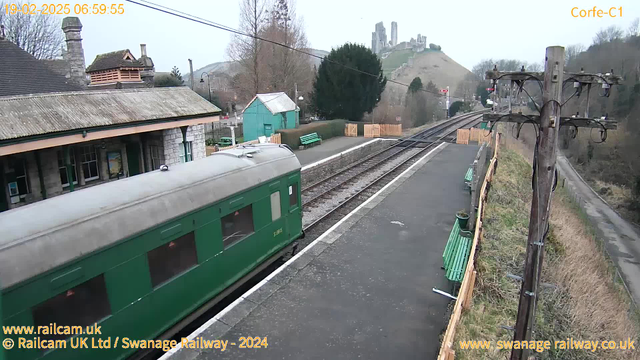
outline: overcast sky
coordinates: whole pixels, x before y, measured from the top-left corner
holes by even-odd
[[[327,51],[348,41],[370,46],[375,23],[383,21],[390,41],[391,20],[398,22],[398,41],[406,41],[420,33],[427,36],[427,42],[441,45],[443,52],[468,69],[484,58],[514,58],[530,62],[542,62],[546,46],[580,43],[588,46],[599,29],[615,24],[626,30],[635,17],[640,17],[640,0],[596,1],[592,2],[559,0],[549,1],[473,1],[357,0],[296,0],[297,15],[303,18],[310,47]],[[176,64],[184,75],[188,72],[188,58],[193,59],[195,69],[214,62],[227,60],[226,49],[231,37],[227,32],[165,14],[130,3],[124,2],[125,15],[79,15],[83,24],[83,43],[87,66],[100,53],[129,48],[137,58],[140,54],[139,43],[146,43],[149,56],[153,58],[157,71],[168,71]],[[240,0],[155,0],[156,3],[232,27],[238,28]],[[573,18],[570,10],[577,5],[581,10],[595,4],[607,12],[611,7],[622,8],[622,17],[610,18]],[[64,3],[92,3],[72,0]]]

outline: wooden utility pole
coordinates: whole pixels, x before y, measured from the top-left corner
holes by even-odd
[[[497,68],[487,72],[486,78],[494,80],[495,93],[498,89],[497,80],[508,80],[522,88],[525,82],[532,79],[543,82],[542,104],[539,109],[541,115],[525,116],[521,113],[491,114],[484,114],[484,120],[493,121],[522,123],[533,122],[539,127],[537,142],[534,155],[533,195],[531,205],[529,228],[524,269],[516,322],[514,329],[514,343],[530,342],[535,322],[536,305],[539,297],[539,284],[544,256],[544,245],[549,226],[551,198],[556,178],[556,159],[558,148],[558,137],[561,126],[568,126],[600,129],[603,133],[610,129],[616,129],[617,124],[614,120],[598,118],[590,119],[587,111],[584,118],[577,117],[561,117],[563,83],[572,81],[576,90],[575,96],[579,96],[584,86],[588,94],[592,84],[601,84],[607,97],[611,85],[618,85],[622,79],[611,72],[606,74],[570,73],[564,74],[564,48],[556,46],[546,48],[545,73],[525,72],[524,66],[520,72],[499,72]],[[519,360],[528,359],[529,349],[512,349],[510,360]]]
[[[531,339],[531,334],[535,321],[535,309],[537,301],[538,289],[544,255],[544,242],[549,223],[552,189],[554,185],[556,166],[557,143],[560,124],[560,116],[563,80],[564,58],[564,47],[555,46],[546,48],[545,65],[539,135],[538,145],[534,157],[535,164],[529,228],[524,272],[514,336],[514,341],[527,341]],[[527,359],[527,349],[514,349],[511,354],[511,360]]]

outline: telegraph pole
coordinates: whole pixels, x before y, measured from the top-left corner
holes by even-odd
[[[556,161],[558,133],[560,126],[560,109],[562,94],[564,59],[564,47],[555,46],[546,48],[545,66],[538,146],[535,153],[534,184],[531,206],[530,219],[524,273],[515,328],[514,341],[527,341],[531,339],[531,335],[535,322],[535,309],[537,301],[539,283],[544,255],[544,243],[549,224],[549,217],[556,167]],[[528,349],[514,349],[511,354],[511,360],[527,359]]]
[[[487,72],[487,79],[493,79],[496,93],[498,89],[497,80],[508,80],[522,88],[526,81],[533,79],[543,82],[542,104],[539,109],[541,115],[525,116],[520,113],[515,114],[510,111],[505,114],[484,114],[483,119],[490,121],[512,122],[522,124],[532,122],[538,125],[537,141],[534,156],[533,193],[532,197],[528,235],[523,277],[519,278],[521,285],[516,323],[514,327],[514,343],[530,342],[535,322],[536,305],[540,294],[539,285],[543,265],[545,239],[548,232],[552,193],[556,182],[556,160],[558,145],[558,137],[561,126],[596,128],[605,134],[608,129],[617,129],[617,123],[612,120],[607,120],[573,117],[561,117],[562,95],[564,81],[564,47],[554,46],[546,48],[545,67],[544,73],[535,73],[525,72],[524,66],[520,72],[499,72],[497,68]],[[612,73],[600,74],[588,74],[583,71],[579,73],[566,73],[567,81],[573,81],[577,92],[572,96],[580,96],[583,87],[590,89],[592,84],[601,84],[607,97],[611,85],[617,85],[622,79]],[[529,349],[514,349],[509,360],[521,360],[528,359]]]

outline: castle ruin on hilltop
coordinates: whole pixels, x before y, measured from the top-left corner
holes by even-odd
[[[388,52],[392,49],[400,50],[403,49],[411,49],[415,52],[422,52],[426,47],[427,37],[420,34],[417,35],[417,39],[411,38],[409,42],[403,42],[398,45],[398,27],[397,22],[391,22],[391,40],[388,41],[385,27],[381,21],[375,25],[375,30],[372,35],[371,51],[378,55]]]

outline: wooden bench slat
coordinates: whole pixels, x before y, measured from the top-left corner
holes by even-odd
[[[443,260],[446,278],[454,282],[461,282],[465,271],[472,243],[472,238],[464,235],[457,219],[456,219],[445,248],[443,255]]]
[[[305,135],[304,135],[300,137],[300,140],[302,145],[306,145],[311,144],[317,142],[321,142],[322,139],[321,138],[317,133],[313,133]]]

